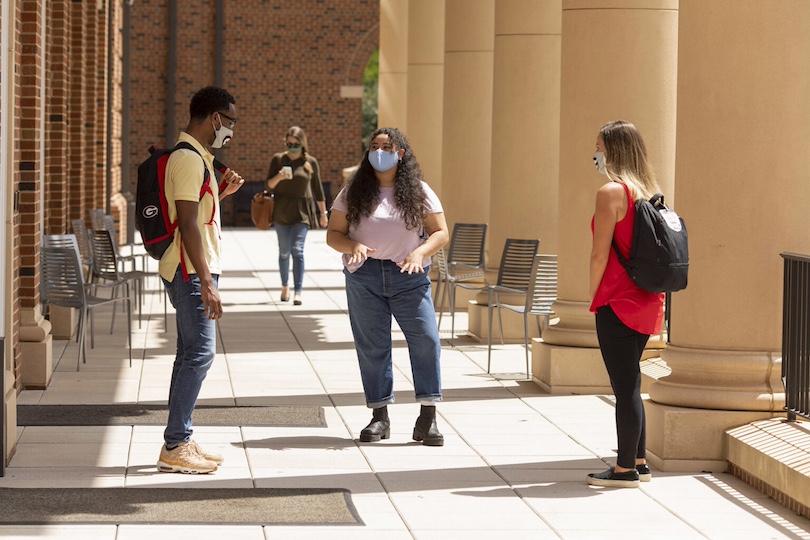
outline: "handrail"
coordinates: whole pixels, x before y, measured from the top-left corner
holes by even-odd
[[[810,420],[810,256],[791,253],[781,253],[784,262],[782,341],[782,379],[785,390],[785,408],[789,421],[796,421],[797,415]]]

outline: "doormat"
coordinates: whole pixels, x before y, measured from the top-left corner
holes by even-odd
[[[172,524],[233,524],[277,525],[282,524],[363,525],[351,500],[351,493],[346,489],[306,488],[250,488],[242,489],[198,488],[190,489],[168,488],[0,488],[0,524],[50,524],[54,523],[113,524],[163,523]]]
[[[167,405],[115,404],[113,405],[17,405],[17,425],[22,426],[59,426],[154,425],[165,426],[168,419]],[[193,421],[196,426],[249,426],[272,427],[278,426],[293,427],[326,427],[323,408],[313,406],[257,406],[231,407],[197,406],[193,415]]]

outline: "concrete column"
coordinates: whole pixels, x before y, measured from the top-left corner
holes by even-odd
[[[674,295],[670,347],[661,355],[673,372],[650,387],[648,404],[648,457],[663,470],[724,470],[726,462],[722,454],[724,429],[779,414],[785,401],[780,377],[781,363],[782,252],[810,253],[805,202],[810,201],[810,162],[806,157],[810,138],[810,102],[806,99],[810,80],[810,3],[794,0],[767,4],[754,0],[681,0],[677,140],[678,208],[690,231],[690,265],[689,288]]]
[[[407,134],[406,119],[407,115],[408,61],[408,28],[409,0],[380,0],[380,40],[378,92],[378,127],[396,127]]]
[[[442,176],[443,203],[450,230],[456,222],[488,223],[490,218],[489,204],[492,132],[492,98],[494,31],[494,0],[446,0],[445,23],[444,121]]]
[[[561,0],[514,0],[496,2],[495,14],[491,183],[490,188],[489,267],[495,269],[499,266],[503,246],[507,238],[540,238],[540,252],[557,253],[559,155],[559,127],[561,40]],[[487,296],[480,293],[469,306],[468,331],[482,341],[488,338],[486,306]],[[504,326],[504,341],[522,342],[524,338],[523,316],[506,310],[502,315]],[[537,337],[536,325],[531,325],[532,337]],[[522,304],[526,298],[516,296],[515,303]]]
[[[444,0],[409,0],[408,26],[407,107],[406,123],[407,127],[407,136],[418,159],[426,180],[441,199],[442,193],[442,125],[444,81],[444,46],[445,4]]]
[[[674,203],[673,187],[678,28],[678,0],[562,0],[562,56],[560,134],[559,221],[559,299],[554,306],[560,322],[544,332],[544,342],[534,345],[533,376],[543,389],[553,392],[610,392],[609,382],[598,348],[593,315],[588,311],[589,261],[592,240],[589,224],[594,209],[595,193],[606,179],[595,170],[592,160],[598,129],[607,121],[622,119],[633,122],[644,136],[652,163],[667,200]]]
[[[490,192],[490,267],[498,266],[502,248],[507,238],[539,238],[541,252],[557,253],[560,109],[561,19],[561,0],[514,0],[496,2],[495,13],[491,185]]]

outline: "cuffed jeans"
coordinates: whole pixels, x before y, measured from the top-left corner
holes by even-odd
[[[216,349],[216,323],[205,315],[202,301],[200,280],[196,274],[189,275],[190,281],[185,283],[180,266],[171,283],[163,279],[170,300],[176,311],[177,341],[177,352],[172,374],[168,403],[169,415],[164,437],[166,444],[170,446],[189,441],[192,435],[192,416],[203,381],[214,360]],[[214,284],[218,287],[218,275],[213,275]]]
[[[287,287],[289,276],[290,257],[292,254],[293,264],[294,293],[302,293],[304,270],[304,245],[308,230],[308,226],[303,223],[291,225],[284,225],[276,223],[275,226],[278,236],[279,250],[279,268],[282,286]]]
[[[641,383],[640,360],[649,337],[627,327],[617,316],[608,304],[599,308],[596,315],[596,329],[600,348],[616,400],[615,412],[618,446],[617,464],[621,467],[631,469],[635,468],[636,458],[646,458],[646,424],[645,413],[640,393]]]
[[[371,408],[378,408],[394,402],[392,352],[392,315],[396,320],[405,336],[409,351],[412,374],[417,402],[436,402],[441,400],[440,343],[427,267],[425,273],[407,275],[394,262],[368,259],[354,274],[344,269],[349,312],[367,405]]]

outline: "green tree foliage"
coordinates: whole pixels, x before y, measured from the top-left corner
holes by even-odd
[[[379,63],[379,50],[377,49],[371,55],[365,69],[364,74],[362,106],[362,147],[365,152],[367,139],[377,127],[377,122]]]

